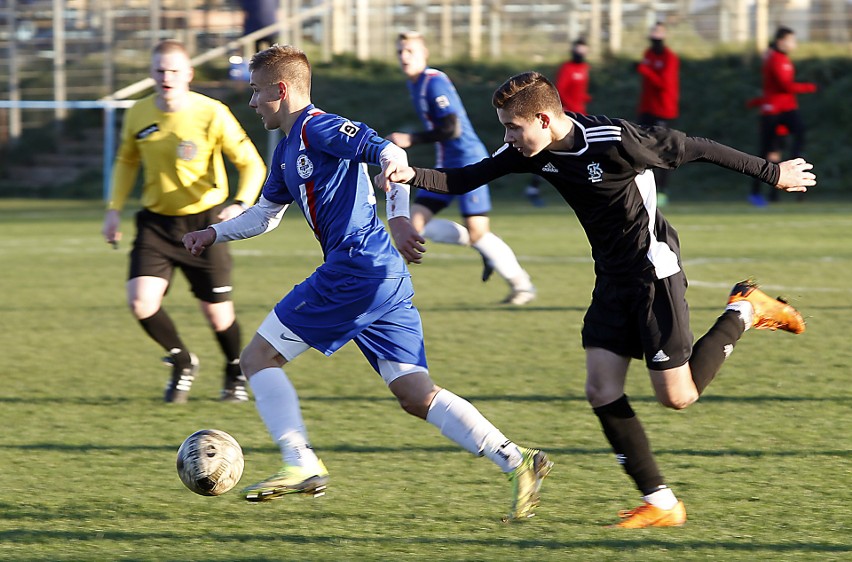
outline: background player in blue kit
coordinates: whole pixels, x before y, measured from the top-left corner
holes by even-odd
[[[402,148],[407,148],[415,144],[436,143],[436,167],[458,167],[477,162],[488,156],[487,150],[476,134],[454,85],[444,72],[427,67],[428,51],[423,36],[417,32],[404,32],[397,37],[397,52],[401,69],[408,79],[407,84],[416,110],[427,130],[413,133],[393,132],[386,137]],[[474,247],[482,256],[485,264],[482,279],[486,282],[494,270],[505,279],[512,291],[504,300],[505,304],[523,305],[535,299],[535,289],[528,274],[520,265],[512,249],[490,230],[490,220],[487,214],[491,209],[490,191],[487,184],[461,196],[431,193],[420,189],[411,210],[411,221],[414,227],[428,239],[437,242]],[[457,199],[466,227],[452,221],[433,217]]]
[[[475,455],[485,455],[506,473],[513,485],[513,506],[506,520],[529,518],[539,501],[539,488],[553,465],[543,451],[516,446],[469,402],[434,384],[428,373],[420,315],[412,303],[413,289],[404,258],[419,264],[424,240],[411,225],[408,216],[408,188],[400,184],[388,193],[388,221],[398,252],[376,213],[375,192],[367,172],[367,164],[407,163],[406,153],[365,125],[317,109],[310,100],[311,68],[305,53],[293,47],[276,45],[253,56],[250,66],[252,97],[249,105],[260,115],[267,130],[279,129],[287,136],[278,144],[259,202],[237,218],[185,235],[183,244],[195,256],[213,244],[260,235],[275,228],[289,205],[297,204],[322,247],[325,263],[277,303],[241,355],[241,366],[255,395],[257,410],[282,453],[284,466],[277,474],[242,491],[248,501],[264,501],[292,493],[323,494],[328,483],[328,471],[310,446],[295,389],[281,367],[312,347],[329,356],[352,339],[389,387],[404,410],[438,427],[441,433]]]

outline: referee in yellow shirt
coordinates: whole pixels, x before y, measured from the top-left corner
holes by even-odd
[[[183,247],[182,238],[184,234],[233,217],[255,202],[264,181],[266,168],[254,145],[231,112],[223,103],[190,90],[194,72],[185,45],[173,40],[165,40],[152,50],[151,75],[155,82],[155,94],[136,102],[126,113],[112,177],[112,191],[102,230],[107,242],[116,244],[120,238],[120,213],[135,185],[140,166],[143,170],[142,209],[135,215],[137,234],[131,251],[127,297],[129,307],[148,335],[166,350],[165,362],[173,367],[165,392],[165,402],[184,403],[199,368],[198,358],[187,349],[170,317],[161,306],[175,268],[180,268],[190,283],[191,289],[215,334],[226,360],[222,401],[245,402],[249,399],[239,364],[241,345],[240,331],[231,297],[231,259],[226,245],[216,245],[200,256],[191,256]],[[239,185],[232,204],[227,204],[229,189],[223,155],[239,170]]]

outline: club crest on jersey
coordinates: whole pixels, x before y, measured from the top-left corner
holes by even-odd
[[[603,173],[599,163],[594,162],[587,165],[587,170],[589,174],[589,178],[588,178],[591,183],[596,183],[602,181]]]
[[[197,153],[198,149],[194,142],[190,141],[181,141],[177,148],[177,157],[181,160],[185,161],[189,161],[193,160]]]
[[[307,179],[312,175],[314,168],[313,164],[306,154],[300,154],[297,158],[296,162],[297,170],[298,175],[303,179]]]

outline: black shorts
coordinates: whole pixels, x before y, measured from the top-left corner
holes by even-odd
[[[799,157],[804,148],[805,127],[799,110],[793,110],[784,113],[768,115],[762,115],[760,119],[760,132],[761,154],[765,155],[773,151],[778,151],[783,148],[784,138],[778,134],[778,126],[783,125],[787,128],[792,139],[791,157]]]
[[[644,358],[649,370],[663,370],[678,367],[687,363],[691,355],[693,336],[689,328],[689,311],[685,296],[687,281],[682,271],[664,279],[653,281],[639,280],[626,282],[622,279],[598,277],[592,295],[592,302],[585,316],[582,334],[583,348],[597,347],[605,349],[623,357]]]
[[[129,279],[144,276],[150,276],[162,278],[170,282],[175,268],[180,268],[187,279],[196,298],[206,302],[217,303],[231,300],[231,257],[225,244],[217,244],[208,248],[199,256],[194,256],[185,249],[182,240],[185,233],[203,229],[219,221],[217,217],[222,207],[218,206],[199,214],[184,216],[165,216],[143,209],[136,214],[136,236],[130,256]]]

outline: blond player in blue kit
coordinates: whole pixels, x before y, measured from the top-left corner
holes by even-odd
[[[306,55],[296,47],[276,45],[253,56],[250,66],[252,97],[249,105],[259,114],[267,130],[280,129],[286,136],[277,147],[258,203],[236,218],[184,236],[185,247],[196,256],[214,244],[261,235],[275,228],[290,205],[297,205],[323,249],[324,262],[306,279],[278,302],[241,355],[241,366],[255,396],[258,412],[283,455],[283,468],[269,478],[243,490],[244,498],[255,503],[294,493],[321,495],[328,485],[329,473],[310,445],[295,389],[282,367],[312,347],[329,356],[352,339],[407,412],[438,427],[441,433],[474,455],[485,456],[500,467],[513,485],[513,505],[505,520],[530,518],[539,502],[540,487],[552,466],[545,453],[512,443],[469,402],[433,383],[428,371],[419,312],[412,303],[413,289],[405,260],[419,264],[423,238],[412,228],[408,216],[408,189],[401,185],[387,195],[388,222],[399,252],[376,214],[375,192],[367,172],[367,164],[380,165],[382,161],[408,162],[405,152],[367,126],[315,108],[310,99],[311,69]]]

